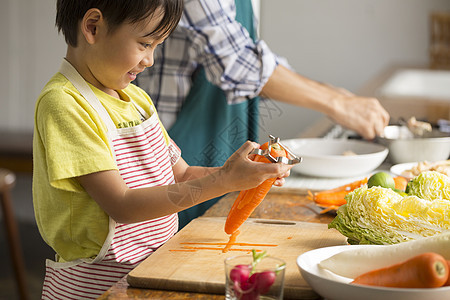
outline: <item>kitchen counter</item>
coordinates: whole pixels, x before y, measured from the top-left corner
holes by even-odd
[[[333,213],[321,214],[318,213],[318,209],[307,197],[305,193],[286,192],[280,193],[271,191],[266,197],[264,201],[257,207],[250,217],[257,218],[285,220],[302,221],[328,224],[334,217]],[[136,288],[130,287],[124,277],[98,299],[213,299],[224,299],[224,295],[205,294],[184,292],[156,290]],[[237,193],[232,193],[225,196],[220,200],[205,213],[203,217],[226,217],[230,209],[232,204],[237,197]]]
[[[333,213],[319,214],[319,208],[307,199],[307,190],[284,188],[285,189],[273,188],[262,203],[258,206],[250,217],[255,218],[287,220],[328,224],[334,217]],[[449,107],[447,102],[442,108],[441,102],[436,102],[432,107],[425,103],[431,102],[416,102],[413,108],[407,98],[402,99],[385,97],[379,94],[379,89],[397,72],[406,69],[427,69],[423,67],[391,66],[376,76],[356,93],[363,96],[377,97],[390,112],[393,121],[400,117],[408,117],[404,114],[418,114],[425,111],[424,119],[433,116],[433,120],[438,117],[449,117]],[[147,289],[133,288],[128,285],[126,278],[122,279],[99,298],[101,299],[214,299],[224,299],[224,295],[205,294]],[[323,118],[299,134],[297,138],[315,138],[325,136],[335,124],[329,118]],[[226,217],[238,193],[233,193],[225,196],[205,213],[204,217]],[[390,165],[381,166],[388,171]],[[408,107],[407,112],[404,107]]]

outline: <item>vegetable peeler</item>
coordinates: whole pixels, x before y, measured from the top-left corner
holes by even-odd
[[[302,161],[302,157],[299,157],[296,155],[287,147],[280,142],[280,138],[272,135],[269,135],[269,139],[268,146],[267,150],[257,149],[254,150],[250,153],[260,155],[265,157],[269,160],[274,163],[276,163],[280,162],[285,164],[292,165],[299,163]],[[276,157],[278,158],[273,157],[270,153],[271,152],[271,148],[273,144],[277,144],[285,150],[289,155],[289,157]]]

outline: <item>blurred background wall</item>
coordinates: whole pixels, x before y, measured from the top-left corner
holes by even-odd
[[[392,64],[426,65],[428,61],[428,44],[429,40],[428,17],[430,12],[439,10],[450,11],[450,0],[338,0],[259,0],[260,22],[260,35],[276,53],[287,58],[293,68],[304,76],[320,81],[343,87],[355,92],[365,83],[386,67]],[[34,103],[41,89],[50,77],[56,72],[65,53],[65,44],[62,37],[58,35],[54,25],[55,11],[55,0],[0,0],[0,70],[0,89],[2,93],[0,100],[0,129],[16,131],[32,131]],[[262,108],[261,126],[264,131],[283,137],[293,137],[322,115],[316,112],[268,101]]]

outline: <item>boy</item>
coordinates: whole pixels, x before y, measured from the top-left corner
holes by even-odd
[[[153,64],[153,50],[174,30],[182,11],[182,0],[104,0],[84,1],[58,0],[56,22],[58,29],[63,32],[68,45],[66,57],[59,72],[47,83],[37,101],[35,114],[33,196],[37,223],[42,237],[57,252],[55,261],[47,260],[42,299],[95,299],[176,233],[178,225],[177,212],[228,192],[251,188],[272,177],[278,177],[277,185],[281,185],[284,177],[289,174],[289,166],[282,164],[267,164],[250,161],[248,154],[259,145],[248,141],[232,155],[222,167],[208,168],[188,166],[181,157],[181,152],[167,134],[159,120],[152,102],[146,93],[130,83],[142,71]]]

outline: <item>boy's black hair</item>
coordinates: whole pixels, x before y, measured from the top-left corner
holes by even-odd
[[[183,0],[57,0],[56,24],[58,31],[63,33],[66,43],[74,47],[78,46],[77,45],[78,24],[90,8],[98,8],[102,13],[108,25],[109,32],[113,31],[120,25],[124,23],[136,23],[147,18],[155,12],[157,8],[161,8],[164,15],[158,27],[149,35],[154,35],[161,37],[171,33],[177,25],[181,17],[183,6]]]

